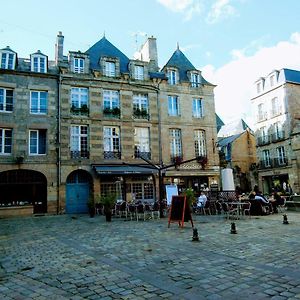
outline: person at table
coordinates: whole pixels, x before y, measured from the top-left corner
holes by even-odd
[[[270,202],[272,206],[273,210],[274,213],[278,213],[278,205],[283,205],[284,203],[284,199],[276,192],[274,192],[271,197]]]
[[[272,206],[269,200],[265,198],[263,194],[259,191],[254,191],[249,195],[249,199],[252,200],[256,200],[260,202],[263,207],[268,207],[270,212],[272,212]]]

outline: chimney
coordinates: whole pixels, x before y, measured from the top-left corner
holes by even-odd
[[[149,62],[151,70],[152,71],[159,71],[158,64],[157,47],[156,40],[157,39],[152,36],[150,38],[149,36],[147,40],[145,43],[142,47],[140,53],[143,60]]]
[[[63,62],[63,50],[64,36],[63,36],[61,31],[60,30],[57,36],[57,40],[55,46],[55,59],[56,65],[57,65],[62,62]]]

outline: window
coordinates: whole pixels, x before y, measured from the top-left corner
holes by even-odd
[[[267,116],[267,115],[264,109],[264,105],[262,103],[258,105],[258,121],[261,121],[266,120]]]
[[[134,131],[134,141],[135,153],[135,157],[139,157],[142,156],[148,159],[150,159],[150,147],[149,132],[149,128],[135,128]]]
[[[172,85],[176,85],[177,83],[177,74],[176,70],[168,70],[167,75],[169,84]]]
[[[46,57],[42,55],[32,55],[31,58],[31,71],[36,72],[42,73],[46,73],[47,71]]]
[[[258,82],[256,86],[257,90],[257,93],[261,93],[262,89],[262,85],[259,81],[259,84]]]
[[[132,183],[132,192],[135,196],[135,200],[153,200],[154,198],[154,190],[153,183]]]
[[[4,69],[9,69],[13,70],[15,67],[15,53],[13,53],[9,51],[3,51],[1,54],[1,68]]]
[[[275,83],[275,75],[271,75],[270,78],[270,86],[273,87]]]
[[[82,58],[76,58],[75,56],[74,61],[74,72],[77,73],[84,73],[84,59]]]
[[[88,106],[88,89],[86,88],[71,88],[71,104],[73,108],[81,108],[85,105],[86,106]]]
[[[146,118],[148,118],[149,111],[148,96],[145,94],[134,94],[133,97],[133,112],[135,117]]]
[[[168,96],[168,110],[169,116],[178,116],[179,114],[179,104],[178,97],[176,96]]]
[[[104,109],[109,108],[107,109],[112,109],[116,107],[119,108],[120,106],[119,93],[118,91],[108,90],[104,90],[103,93],[103,103]]]
[[[41,155],[46,154],[46,130],[42,129],[43,130],[30,130],[29,133],[29,154],[32,155]]]
[[[35,114],[46,114],[47,112],[47,97],[48,93],[47,92],[37,91],[31,91],[30,94],[30,113]]]
[[[203,108],[202,99],[193,99],[193,117],[198,118],[204,117],[203,116]]]
[[[179,129],[170,129],[170,145],[171,157],[182,157],[182,152],[181,135],[181,130]]]
[[[195,155],[196,157],[201,156],[205,156],[207,155],[206,148],[206,144],[205,131],[203,130],[195,130],[194,133],[194,139],[195,151]]]
[[[268,150],[263,150],[263,162],[265,167],[267,167],[271,166],[270,151]]]
[[[105,126],[104,129],[104,159],[120,158],[120,131],[119,127],[109,127]]]
[[[114,62],[112,62],[106,61],[105,64],[105,76],[114,77],[116,76],[116,66]]]
[[[11,154],[12,152],[12,129],[0,128],[0,155],[3,154]]]
[[[87,158],[89,157],[88,146],[88,126],[84,125],[72,125],[71,128],[70,141],[71,157],[74,158]]]
[[[200,75],[197,73],[191,73],[191,86],[194,87],[199,87],[200,85]]]
[[[276,116],[280,114],[281,112],[281,108],[279,104],[279,99],[276,97],[275,97],[271,100],[272,112],[272,116]]]
[[[284,165],[286,162],[285,150],[283,146],[279,146],[281,147],[276,148],[278,161],[279,165]]]
[[[144,67],[142,66],[134,66],[134,78],[138,80],[144,80]]]
[[[3,112],[12,112],[13,110],[13,90],[8,89],[0,88],[0,111]]]
[[[265,126],[261,127],[260,131],[261,135],[261,140],[264,145],[264,143],[268,143],[268,141],[269,141],[267,128],[268,127]]]

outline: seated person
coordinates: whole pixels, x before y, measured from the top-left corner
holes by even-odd
[[[278,205],[282,205],[284,204],[284,200],[276,191],[272,196],[270,200],[273,210],[274,213],[278,213],[278,209],[277,207]]]
[[[259,192],[252,192],[249,196],[249,200],[257,200],[261,205],[262,209],[262,213],[266,214],[267,213],[272,211],[272,206],[268,199],[267,199]],[[266,207],[268,207],[268,211],[267,212]]]

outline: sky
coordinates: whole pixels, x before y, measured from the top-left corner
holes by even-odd
[[[214,90],[216,111],[225,124],[242,118],[253,128],[253,111],[250,100],[254,94],[254,83],[258,78],[266,76],[275,69],[288,68],[300,71],[300,0],[132,0],[88,0],[82,1],[72,0],[12,0],[8,1],[0,0],[0,49],[10,46],[20,57],[29,58],[30,54],[40,50],[53,61],[57,33],[61,30],[64,36],[64,54],[68,55],[68,51],[85,51],[104,36],[127,56],[131,58],[149,36],[154,36],[157,40],[159,66],[163,68],[179,44],[180,49],[197,69],[201,70],[204,78],[216,86]]]

